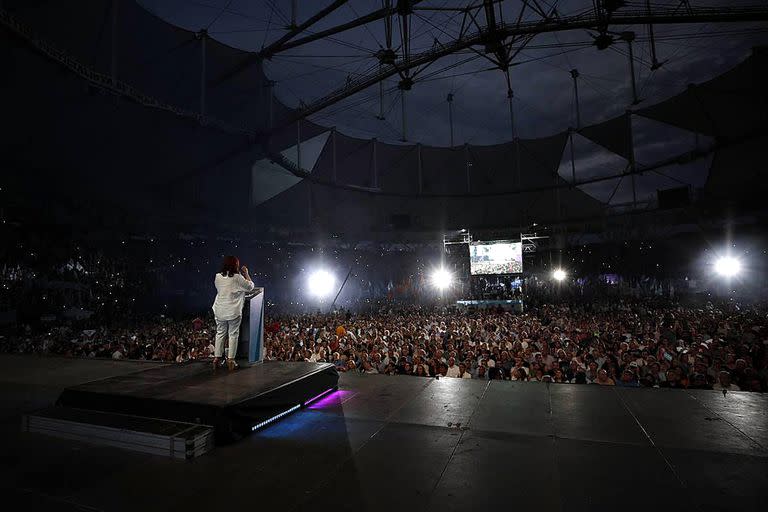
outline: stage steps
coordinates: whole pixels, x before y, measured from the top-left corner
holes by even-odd
[[[189,460],[202,455],[214,449],[214,430],[212,426],[136,416],[65,407],[54,407],[23,416],[22,430],[101,445],[107,445],[140,452],[167,456],[177,459]]]

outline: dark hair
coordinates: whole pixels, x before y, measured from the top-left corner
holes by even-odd
[[[220,272],[223,276],[227,277],[231,277],[239,272],[239,267],[240,267],[238,258],[230,255],[231,256],[225,256],[223,260]]]

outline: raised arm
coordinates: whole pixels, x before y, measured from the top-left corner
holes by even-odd
[[[254,289],[254,284],[249,274],[248,268],[243,265],[240,270],[241,270],[241,275],[244,280],[243,287],[244,291],[248,292]]]

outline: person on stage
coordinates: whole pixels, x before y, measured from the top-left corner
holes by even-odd
[[[228,338],[227,366],[230,371],[236,368],[235,359],[236,355],[243,308],[246,293],[251,292],[254,288],[254,284],[251,279],[246,266],[240,267],[239,259],[234,256],[225,256],[220,272],[215,277],[216,297],[212,307],[216,322],[215,348],[213,366],[217,369],[223,355],[224,341]]]

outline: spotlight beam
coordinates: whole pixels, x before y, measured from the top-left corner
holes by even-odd
[[[336,279],[331,273],[325,270],[318,270],[309,275],[308,284],[309,293],[314,296],[321,299],[330,295],[334,290]]]
[[[714,268],[715,272],[721,276],[729,278],[738,275],[741,271],[741,262],[736,258],[729,256],[724,256],[719,258],[715,261]]]
[[[450,287],[453,283],[453,276],[451,272],[444,268],[440,268],[433,271],[431,275],[431,281],[434,286],[441,291],[442,291]]]

